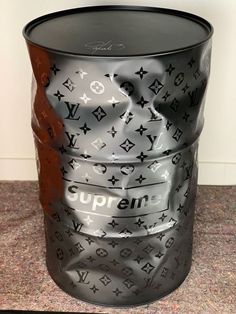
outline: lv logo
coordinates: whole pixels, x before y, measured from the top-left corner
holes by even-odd
[[[66,134],[69,141],[68,146],[70,148],[75,149],[79,149],[79,147],[76,147],[77,140],[79,135],[80,135],[79,133],[73,134],[68,133],[70,132],[65,132],[65,134]]]
[[[76,270],[77,273],[79,277],[79,279],[78,283],[85,284],[89,284],[90,282],[91,281],[86,281],[87,277],[89,273],[89,271],[84,271]]]
[[[64,118],[66,119],[73,120],[79,120],[80,118],[80,117],[77,113],[77,112],[79,108],[79,104],[72,104],[68,102],[65,102],[66,105],[68,110],[68,116]]]

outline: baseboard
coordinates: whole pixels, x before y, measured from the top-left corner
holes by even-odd
[[[198,183],[204,185],[236,185],[236,163],[222,162],[206,162],[200,161],[199,164],[199,172]]]
[[[34,158],[28,158],[26,159],[22,158],[1,159],[0,157],[0,180],[20,180],[24,181],[29,180],[35,180],[39,179],[37,177],[36,162]]]
[[[203,162],[199,161],[199,174],[198,183],[201,185],[236,185],[236,163],[209,162]],[[28,158],[30,159],[0,159],[0,180],[37,180],[37,176],[36,165],[35,159]]]

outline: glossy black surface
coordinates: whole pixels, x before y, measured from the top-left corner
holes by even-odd
[[[194,213],[198,175],[198,151],[199,139],[204,123],[204,108],[206,91],[210,70],[212,28],[207,22],[193,15],[169,10],[121,6],[115,7],[96,7],[58,13],[31,22],[26,28],[26,37],[34,74],[32,87],[32,127],[35,140],[41,203],[43,207],[46,239],[46,262],[48,271],[54,281],[62,290],[79,299],[96,305],[123,307],[143,305],[163,297],[178,287],[184,281],[191,268]],[[31,44],[37,40],[36,31],[41,33],[41,45]]]
[[[211,31],[211,26],[205,21],[199,17],[178,11],[147,7],[131,6],[100,6],[98,7],[88,7],[64,11],[45,16],[33,21],[27,26],[25,31],[28,39],[32,42],[50,49],[74,54],[119,56],[140,55],[159,53],[182,49],[190,46],[199,44],[207,39]]]

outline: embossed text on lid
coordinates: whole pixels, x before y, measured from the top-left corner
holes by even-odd
[[[97,56],[129,56],[155,54],[167,53],[184,49],[200,44],[208,39],[212,33],[212,27],[208,22],[197,16],[183,12],[172,10],[148,7],[132,6],[107,6],[87,7],[58,12],[41,17],[31,22],[25,27],[24,32],[25,37],[31,42],[48,49],[63,53]]]

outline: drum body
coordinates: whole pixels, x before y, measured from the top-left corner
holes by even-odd
[[[194,212],[198,172],[197,157],[199,137],[204,123],[204,104],[210,68],[211,42],[209,30],[208,38],[198,44],[182,49],[161,53],[130,55],[119,54],[125,46],[121,43],[94,41],[87,42],[88,55],[63,52],[36,44],[26,38],[33,69],[32,102],[32,127],[35,141],[41,204],[44,210],[47,253],[46,260],[49,273],[55,282],[65,291],[76,298],[92,303],[111,306],[127,306],[143,304],[156,300],[171,292],[181,284],[189,272],[191,264]],[[114,6],[121,9],[126,7]]]

